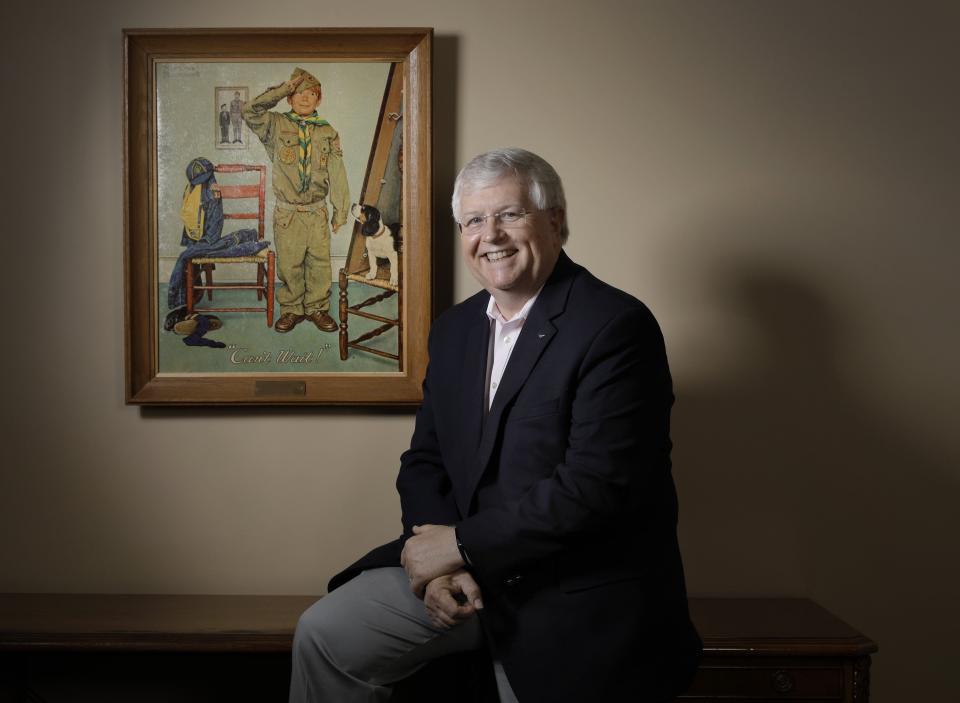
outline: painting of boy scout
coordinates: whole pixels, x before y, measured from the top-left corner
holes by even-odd
[[[351,351],[345,360],[340,356],[338,272],[343,267],[363,278],[367,270],[363,236],[351,212],[353,203],[377,206],[388,225],[400,222],[401,182],[377,159],[403,105],[384,102],[395,81],[391,62],[297,62],[286,59],[279,61],[158,62],[156,71],[157,149],[157,364],[162,373],[336,374],[395,372],[398,364],[391,357]],[[271,310],[251,286],[267,283],[255,265],[200,264],[202,280],[194,276],[193,287],[215,284],[216,290],[195,291],[194,312],[216,319],[205,337],[226,344],[221,349],[191,347],[180,333],[185,326],[167,328],[169,293],[187,280],[179,270],[185,250],[182,215],[185,165],[201,157],[213,165],[208,194],[223,211],[223,238],[249,227],[255,230],[276,263]],[[392,320],[400,315],[397,295],[364,307],[365,312]],[[351,281],[353,303],[385,290],[363,279]],[[368,345],[394,355],[400,348],[399,334],[380,334]],[[377,328],[377,320],[356,315],[349,329],[355,339]],[[385,286],[393,272],[384,259],[378,272]]]
[[[330,256],[331,227],[335,234],[349,218],[350,196],[340,140],[337,130],[316,111],[322,100],[322,85],[313,75],[297,67],[287,81],[266,90],[242,106],[242,118],[262,143],[270,163],[272,184],[276,203],[273,215],[273,233],[277,256],[277,271],[281,284],[276,295],[281,313],[273,328],[279,333],[287,333],[302,322],[308,321],[324,334],[338,331],[338,325],[329,314],[332,271]],[[290,110],[282,111],[272,109],[285,100]]]

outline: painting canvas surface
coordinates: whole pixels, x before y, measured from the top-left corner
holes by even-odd
[[[274,181],[274,163],[281,156],[294,168],[312,158],[326,159],[330,149],[341,153],[350,206],[360,201],[379,125],[391,64],[387,62],[157,62],[156,101],[158,368],[159,374],[378,373],[397,372],[397,362],[374,354],[352,352],[343,360],[337,350],[337,331],[324,331],[307,318],[285,334],[268,325],[266,312],[203,312],[204,307],[237,308],[267,305],[263,295],[243,286],[258,279],[256,263],[208,264],[202,276],[194,255],[195,284],[202,285],[209,274],[216,282],[237,288],[194,291],[195,315],[186,315],[179,286],[186,289],[185,252],[196,246],[198,235],[209,241],[225,236],[241,242],[246,229],[247,247],[263,247],[260,257],[286,255],[286,271],[292,269],[289,248],[277,251],[277,222],[290,212],[278,207],[278,190]],[[300,129],[300,144],[292,141],[282,154],[271,151],[245,121],[237,119],[238,107],[286,81],[298,67],[317,78],[322,90],[315,120],[335,130],[336,140],[310,139],[317,132]],[[337,321],[338,271],[346,265],[361,226],[354,218],[355,207],[336,233],[329,228],[333,207],[331,193],[322,210],[330,232],[330,265],[332,276],[328,313]],[[401,130],[392,149],[378,200],[386,224],[399,225],[401,209]],[[257,199],[235,199],[229,195],[256,187],[261,172],[264,168],[262,245],[257,216],[235,217],[243,212],[257,213]],[[399,342],[396,331],[375,336],[368,345],[396,355]],[[395,295],[373,305],[368,311],[389,319],[399,316]],[[216,198],[224,216],[222,223],[204,218],[206,198]],[[215,184],[192,184],[190,175],[206,178],[203,163],[216,167]],[[281,115],[292,109],[284,98],[271,110]],[[350,320],[351,333],[363,333],[365,320]],[[280,301],[273,302],[273,322],[281,317]],[[278,270],[274,290],[279,293],[285,284]],[[373,286],[351,282],[351,298],[355,286],[376,292]],[[258,254],[242,247],[231,252]]]

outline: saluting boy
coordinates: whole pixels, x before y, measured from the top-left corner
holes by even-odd
[[[329,314],[332,275],[330,257],[330,224],[336,233],[348,218],[350,198],[339,136],[329,122],[320,118],[316,110],[321,100],[321,86],[316,77],[298,67],[285,83],[269,89],[244,105],[242,113],[244,121],[263,143],[272,165],[272,184],[276,200],[273,222],[279,277],[282,283],[277,295],[281,314],[274,327],[277,332],[286,333],[307,318],[323,332],[335,332],[339,327]],[[289,112],[270,111],[285,97],[291,108]],[[327,207],[328,196],[332,213]]]

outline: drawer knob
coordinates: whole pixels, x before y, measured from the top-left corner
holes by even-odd
[[[793,678],[788,671],[778,670],[773,674],[772,681],[773,688],[779,693],[787,693],[793,690],[794,686]]]

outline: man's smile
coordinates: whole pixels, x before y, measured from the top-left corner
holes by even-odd
[[[488,252],[483,255],[487,260],[491,262],[495,262],[508,257],[515,255],[518,251],[514,249],[512,250],[500,250],[492,252]]]

